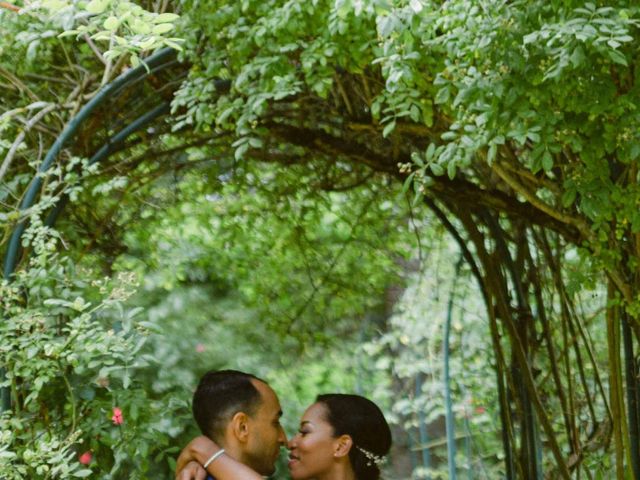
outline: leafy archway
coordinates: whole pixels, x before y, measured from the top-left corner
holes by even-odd
[[[319,189],[342,190],[373,182],[402,182],[417,203],[427,204],[458,244],[484,295],[495,354],[506,470],[508,478],[537,478],[548,468],[563,478],[588,465],[590,457],[615,452],[617,477],[621,479],[627,462],[639,476],[637,375],[634,349],[637,344],[638,231],[637,140],[632,127],[637,124],[634,67],[637,54],[629,47],[637,34],[637,7],[601,7],[591,4],[449,2],[445,5],[417,2],[393,6],[377,2],[316,3],[303,6],[289,2],[246,2],[235,4],[220,3],[211,12],[195,2],[183,2],[189,78],[177,88],[173,103],[172,154],[203,144],[229,171],[255,161],[303,168]],[[149,178],[153,171],[193,167],[181,157],[169,157],[163,166],[153,158],[143,156],[119,169],[124,174],[147,162]],[[606,319],[581,312],[582,295],[595,284],[602,285]],[[588,330],[594,321],[606,326],[607,347],[594,343]],[[609,371],[602,371],[602,358],[608,359]],[[215,87],[222,78],[229,91]]]

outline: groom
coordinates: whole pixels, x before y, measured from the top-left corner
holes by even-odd
[[[233,370],[209,371],[201,379],[193,398],[193,413],[202,433],[224,448],[226,454],[253,469],[262,475],[269,476],[275,472],[275,463],[279,455],[281,447],[286,445],[287,439],[280,422],[282,412],[277,395],[266,382],[250,374]],[[205,480],[206,471],[197,462],[190,462],[176,476],[176,480]]]

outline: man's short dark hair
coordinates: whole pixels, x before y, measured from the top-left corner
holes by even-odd
[[[227,424],[236,413],[243,412],[250,416],[254,415],[261,403],[261,397],[260,393],[252,382],[252,380],[264,381],[253,375],[235,370],[208,371],[201,379],[194,395],[192,408],[194,417],[202,433],[218,443],[222,442]]]

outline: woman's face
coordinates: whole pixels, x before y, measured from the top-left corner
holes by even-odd
[[[326,419],[327,413],[326,406],[321,403],[315,403],[306,410],[302,417],[298,433],[289,441],[288,446],[290,451],[288,466],[293,480],[302,480],[318,478],[329,475],[335,463],[335,455],[338,439],[333,437],[333,429]]]

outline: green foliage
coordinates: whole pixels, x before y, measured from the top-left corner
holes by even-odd
[[[13,408],[0,416],[3,461],[0,465],[0,475],[4,478],[62,478],[85,477],[100,470],[106,478],[142,478],[167,470],[163,458],[176,450],[170,448],[170,438],[182,432],[189,416],[185,394],[176,382],[158,394],[153,394],[137,376],[146,369],[158,369],[160,358],[142,354],[152,324],[137,320],[140,309],[124,305],[137,286],[136,276],[126,272],[107,278],[93,266],[78,262],[64,251],[65,241],[59,233],[43,224],[42,218],[63,193],[73,199],[80,191],[78,179],[95,173],[95,168],[87,168],[84,161],[74,158],[67,166],[54,168],[38,203],[22,214],[21,219],[29,223],[20,243],[30,253],[28,261],[10,279],[3,279],[0,289],[4,317],[0,329],[0,360],[6,375],[1,384],[10,392]],[[90,451],[94,457],[89,465],[78,463],[78,455]],[[113,420],[117,410],[122,413],[123,423]],[[7,216],[4,220],[11,226],[17,219]],[[75,167],[82,167],[82,175],[77,174]]]
[[[24,244],[32,245],[50,283],[37,277],[33,266],[23,264],[20,295],[11,300],[26,311],[11,316],[11,341],[43,359],[29,374],[43,379],[40,387],[25,379],[14,387],[19,405],[57,415],[59,422],[33,423],[57,457],[37,455],[30,438],[3,425],[2,435],[14,444],[2,454],[35,475],[35,458],[78,472],[67,457],[79,446],[94,449],[96,471],[114,477],[166,473],[166,448],[188,423],[185,406],[197,377],[208,367],[230,365],[261,372],[288,395],[307,402],[320,387],[354,389],[353,368],[339,375],[321,363],[327,345],[355,351],[354,342],[374,338],[364,355],[376,355],[379,370],[359,366],[383,386],[399,423],[410,429],[441,416],[439,351],[444,299],[433,294],[451,271],[416,284],[427,301],[407,294],[407,307],[389,321],[367,322],[373,310],[383,311],[385,290],[402,282],[398,273],[416,249],[410,226],[431,232],[432,224],[411,221],[405,195],[411,188],[414,208],[424,199],[444,212],[479,268],[489,310],[504,306],[493,321],[499,339],[490,344],[485,320],[457,307],[453,341],[454,399],[459,429],[485,459],[469,461],[462,469],[486,469],[489,478],[504,468],[498,447],[493,379],[505,377],[515,432],[531,433],[551,449],[557,439],[560,455],[542,454],[544,470],[565,467],[565,458],[581,455],[574,467],[598,474],[624,466],[621,457],[610,461],[610,433],[597,433],[610,420],[604,390],[616,395],[614,382],[601,387],[597,375],[619,352],[614,330],[606,332],[598,307],[605,305],[618,322],[620,304],[636,318],[639,217],[637,75],[638,6],[631,3],[556,1],[510,2],[463,0],[448,1],[266,0],[179,2],[181,17],[118,0],[86,2],[42,1],[21,15],[0,9],[0,73],[9,83],[1,92],[0,133],[0,158],[15,146],[10,174],[0,176],[1,224],[10,231],[21,215],[34,215]],[[155,76],[156,93],[177,91],[171,121],[133,136],[128,151],[113,158],[102,176],[82,178],[79,157],[130,118],[115,107],[81,132],[51,173],[51,183],[32,212],[14,211],[47,146],[92,93],[119,73],[125,62],[163,45],[173,46],[182,35],[190,76],[178,87]],[[72,190],[68,218],[60,227],[69,255],[54,256],[36,242],[53,234],[37,221],[55,202],[66,175],[76,175],[88,188]],[[120,310],[91,280],[133,271],[144,280],[143,291]],[[522,372],[527,370],[542,404],[536,418],[552,417],[548,431],[525,430]],[[528,308],[531,315],[525,365],[517,362],[518,338],[507,329]],[[94,330],[81,365],[68,360],[81,352],[70,332]],[[421,393],[393,402],[395,384],[407,389],[420,374],[425,378]],[[116,401],[132,421],[115,428],[107,418]],[[164,465],[133,470],[129,459],[154,456]],[[42,394],[56,378],[65,401],[54,404]],[[68,363],[50,365],[44,344],[56,346]],[[113,385],[95,387],[102,369],[116,367]],[[282,377],[301,354],[307,361],[288,383]],[[152,422],[163,401],[173,412],[166,424]],[[84,434],[75,438],[68,418],[74,407]],[[92,399],[82,398],[74,382],[92,386]],[[616,292],[604,301],[602,271]],[[11,357],[17,370],[31,368],[27,357]],[[28,325],[42,336],[25,337],[22,322],[43,320]],[[105,365],[104,344],[114,347],[113,365]],[[134,327],[139,317],[152,332],[145,338]],[[569,411],[577,428],[550,414]],[[569,327],[594,329],[592,338],[567,331]],[[524,439],[511,444],[525,464]],[[332,354],[331,363],[349,364],[348,355]],[[475,289],[469,287],[469,302],[478,311]],[[559,380],[543,374],[559,365]],[[126,104],[133,114],[144,98]],[[29,127],[36,111],[47,115]],[[478,405],[486,411],[464,419]],[[140,305],[145,309],[132,316],[128,309]],[[559,395],[566,389],[571,409]],[[613,414],[614,429],[625,429]],[[289,410],[301,407],[287,398]],[[402,193],[393,180],[405,182]]]
[[[1,328],[1,358],[8,375],[2,386],[10,386],[14,408],[2,415],[3,462],[0,472],[4,478],[65,478],[86,476],[92,472],[75,461],[78,452],[93,450],[95,460],[91,467],[98,467],[111,474],[107,478],[121,478],[128,470],[135,479],[153,467],[148,456],[167,447],[167,436],[175,427],[185,403],[174,402],[169,395],[156,399],[148,398],[135,378],[138,371],[155,360],[140,358],[140,352],[146,340],[146,326],[135,320],[137,309],[124,309],[123,304],[135,286],[133,277],[121,275],[111,280],[98,278],[93,271],[75,267],[67,256],[56,253],[60,241],[35,222],[32,226],[32,240],[28,243],[34,250],[28,267],[19,271],[13,282],[3,281],[1,298],[6,316]],[[122,425],[113,425],[110,419],[116,407],[122,409],[125,421]],[[177,414],[172,422],[158,422],[158,415],[166,414],[168,408]]]
[[[366,355],[371,357],[376,368],[391,375],[395,380],[393,385],[383,384],[379,386],[379,393],[384,392],[392,398],[392,418],[403,433],[395,440],[402,443],[407,435],[411,439],[409,445],[419,456],[426,449],[433,460],[428,466],[420,462],[412,478],[447,478],[446,463],[442,464],[435,459],[447,456],[445,432],[441,420],[445,414],[446,403],[444,393],[444,326],[449,314],[449,303],[452,302],[452,321],[449,370],[458,454],[457,470],[460,475],[471,474],[475,478],[497,478],[505,474],[500,436],[500,416],[495,377],[493,373],[495,358],[485,317],[477,314],[482,311],[481,298],[468,272],[459,272],[456,277],[455,258],[459,254],[443,234],[432,234],[423,239],[428,255],[423,261],[423,267],[413,278],[396,305],[387,331],[362,346]]]
[[[398,259],[412,248],[413,236],[405,230],[405,210],[383,199],[394,191],[380,184],[343,192],[323,192],[314,185],[317,180],[305,167],[284,169],[266,166],[252,166],[244,175],[237,170],[232,181],[228,180],[216,186],[196,175],[183,178],[176,203],[144,228],[129,232],[129,250],[159,271],[162,287],[169,289],[181,283],[208,282],[223,291],[236,290],[244,304],[256,312],[268,328],[304,340],[331,341],[337,335],[354,330],[353,321],[380,304],[380,296],[387,286],[397,280]],[[121,259],[122,268],[127,268],[127,256]],[[155,195],[164,196],[157,189]]]
[[[179,15],[172,13],[158,13],[146,10],[136,3],[126,0],[92,0],[86,3],[63,0],[43,0],[30,5],[26,13],[44,12],[44,21],[52,23],[63,31],[59,36],[76,36],[80,38],[93,40],[100,43],[107,42],[108,46],[102,54],[103,60],[112,61],[127,55],[133,67],[140,63],[140,54],[167,46],[180,50],[182,39],[166,36],[175,29],[175,22],[179,19]]]

